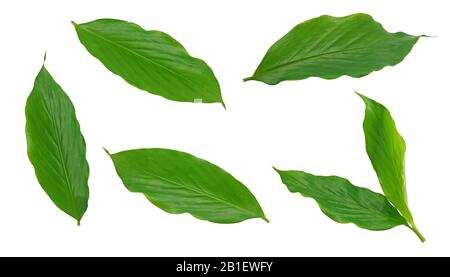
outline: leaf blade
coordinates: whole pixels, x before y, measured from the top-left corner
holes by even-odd
[[[112,72],[121,77],[130,84],[140,89],[163,97],[170,100],[185,102],[219,103],[224,104],[220,91],[220,86],[210,67],[202,60],[191,56],[180,43],[165,33],[158,31],[147,31],[134,23],[113,19],[100,19],[81,24],[73,23],[80,41],[90,53]]]
[[[405,220],[391,204],[387,200],[384,196],[364,188],[353,185],[346,179],[336,176],[317,176],[301,171],[284,171],[274,168],[280,176],[282,181],[292,193],[298,192],[305,197],[313,198],[319,205],[323,213],[333,220],[339,223],[352,223],[361,228],[372,230],[386,230],[396,226],[406,224]]]
[[[72,103],[61,87],[56,82],[43,65],[36,78],[33,89],[27,100],[25,111],[26,115],[26,132],[28,157],[34,168],[36,176],[41,186],[57,207],[75,219],[79,224],[88,206],[89,190],[88,186],[89,166],[86,159],[86,145]]]
[[[125,186],[129,191],[143,193],[150,202],[165,211],[173,214],[188,213],[199,219],[219,223],[236,223],[248,219],[258,217],[268,221],[258,202],[251,192],[240,182],[224,170],[213,164],[189,154],[174,150],[154,148],[150,149],[140,149],[123,151],[115,154],[109,154],[119,176]]]
[[[344,75],[355,77],[362,77],[374,71],[380,70],[386,66],[392,66],[400,63],[410,51],[420,37],[406,34],[401,32],[395,33],[389,33],[368,14],[354,14],[343,17],[321,16],[299,24],[273,45],[269,49],[252,77],[247,78],[243,81],[256,80],[273,86],[285,80],[301,80],[311,77],[318,77],[326,79],[334,79]]]
[[[425,239],[416,228],[413,217],[408,205],[404,165],[405,161],[406,144],[403,138],[397,130],[395,122],[387,108],[381,104],[359,93],[357,93],[364,102],[366,107],[363,128],[365,136],[366,150],[372,165],[376,173],[383,191],[387,199],[396,207],[411,226],[413,230],[423,242]]]

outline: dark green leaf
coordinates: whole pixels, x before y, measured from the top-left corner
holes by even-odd
[[[118,75],[135,87],[171,100],[186,102],[223,103],[218,82],[209,66],[202,60],[192,57],[179,42],[163,32],[157,31],[147,31],[135,24],[125,21],[110,19],[101,19],[82,24],[74,24],[76,31],[81,42],[91,54],[97,58],[112,72]]]
[[[406,220],[410,223],[412,228],[423,242],[425,240],[415,226],[412,215],[408,206],[406,187],[404,164],[406,145],[404,140],[397,130],[394,121],[386,107],[367,97],[359,94],[364,101],[366,106],[365,117],[363,126],[366,144],[366,150],[380,182],[383,191],[386,197],[400,212]]]
[[[353,185],[346,179],[335,176],[317,176],[301,171],[282,171],[276,169],[284,183],[292,193],[299,192],[304,196],[313,198],[319,205],[322,211],[329,217],[335,221],[341,223],[353,223],[362,228],[373,230],[384,230],[392,228],[396,226],[406,224],[404,219],[382,194],[376,193],[368,189]]]
[[[361,77],[387,66],[395,65],[403,60],[418,40],[420,36],[412,36],[401,32],[395,33],[389,33],[369,15],[363,14],[355,14],[350,16],[340,17],[335,17],[324,15],[299,24],[271,47],[252,76],[243,80],[257,80],[272,85],[287,80],[300,80],[315,76],[327,79],[333,79],[345,75],[356,77]]]
[[[39,183],[57,207],[77,220],[78,224],[86,210],[89,195],[88,182],[89,169],[86,157],[86,146],[76,117],[74,108],[69,98],[43,66],[35,81],[33,89],[27,100],[26,109],[26,134],[29,159],[33,165]]]
[[[252,218],[261,218],[268,221],[254,196],[246,187],[227,172],[213,164],[189,154],[173,150],[152,148],[154,149],[142,149],[125,151],[110,155],[119,176],[129,191],[142,193],[155,205],[167,212],[176,214],[189,213],[200,219],[218,223],[235,223]]]

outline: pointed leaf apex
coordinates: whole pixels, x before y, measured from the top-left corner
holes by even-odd
[[[111,156],[110,152],[105,148],[103,146],[102,149],[109,155],[107,156]]]
[[[192,102],[197,99],[204,100],[199,103],[211,103],[220,101],[219,97],[221,94],[219,82],[208,64],[199,58],[191,56],[179,42],[167,34],[156,30],[148,31],[136,24],[122,20],[110,19],[99,19],[89,22],[78,24],[72,21],[79,39],[83,46],[111,72],[121,77],[131,85],[146,92],[160,96],[170,100],[182,102]],[[167,60],[166,56],[172,56],[172,60]],[[158,80],[154,78],[160,76]]]
[[[362,94],[358,92],[358,91],[353,89],[353,92],[359,96],[360,97],[364,99],[365,98],[367,98]]]
[[[278,173],[282,172],[283,171],[273,166],[271,167]]]

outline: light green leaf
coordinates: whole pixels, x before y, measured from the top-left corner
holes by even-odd
[[[395,33],[389,33],[368,14],[354,14],[343,17],[334,17],[325,15],[303,22],[295,27],[271,47],[252,76],[243,80],[259,80],[272,86],[286,80],[301,80],[310,77],[318,77],[326,79],[333,79],[345,75],[356,77],[361,77],[387,66],[395,65],[402,61],[420,37],[406,34],[401,32]]]
[[[362,98],[366,105],[365,116],[363,126],[365,136],[366,148],[367,153],[375,170],[384,193],[386,197],[400,212],[403,216],[411,225],[412,230],[417,234],[422,241],[426,240],[417,229],[414,223],[412,215],[408,206],[405,176],[404,161],[406,145],[404,140],[397,130],[395,123],[390,113],[387,108],[373,100],[363,95],[357,94]]]
[[[283,171],[275,169],[279,174],[282,181],[292,193],[299,193],[306,197],[313,198],[319,205],[322,211],[329,217],[335,221],[341,223],[353,223],[361,228],[372,230],[384,230],[392,228],[399,225],[406,225],[406,221],[398,212],[387,200],[383,195],[364,188],[353,185],[346,179],[335,176],[317,176],[301,171]]]
[[[206,220],[217,223],[235,223],[252,218],[261,218],[268,221],[255,197],[244,185],[224,170],[213,164],[189,154],[173,150],[152,148],[154,149],[141,149],[124,151],[114,154],[109,154],[115,166],[117,173],[129,191],[142,193],[155,205],[165,211],[173,214],[188,213],[199,219]]]
[[[79,38],[81,42],[92,55],[98,59],[112,72],[118,75],[135,87],[171,100],[186,102],[223,103],[218,82],[209,66],[202,60],[192,57],[179,42],[163,32],[157,31],[147,31],[135,24],[121,20],[109,19],[101,19],[82,24],[73,23]]]
[[[85,142],[78,123],[73,105],[69,98],[43,66],[36,78],[33,89],[26,102],[26,133],[28,153],[29,158],[34,167],[36,176],[41,186],[55,204],[59,208],[72,217],[79,223],[88,206],[89,189],[88,184],[89,167],[86,158],[86,149]]]

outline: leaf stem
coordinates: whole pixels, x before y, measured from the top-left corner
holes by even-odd
[[[249,81],[254,80],[253,76],[251,77],[247,77],[242,80],[245,82]]]
[[[417,228],[414,223],[411,223],[411,226],[408,225],[408,229],[409,227],[418,237],[420,239],[422,243],[426,241],[425,237],[423,236]]]

